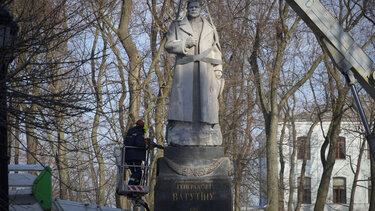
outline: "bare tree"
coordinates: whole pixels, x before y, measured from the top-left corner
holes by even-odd
[[[258,62],[258,55],[260,54],[261,40],[264,35],[264,23],[258,23],[255,36],[252,54],[249,59],[255,79],[255,85],[257,88],[258,104],[262,111],[265,121],[265,129],[267,136],[267,197],[268,203],[267,210],[276,210],[279,206],[278,180],[277,149],[277,135],[279,115],[281,109],[285,104],[290,96],[309,78],[314,71],[322,58],[318,58],[309,71],[302,76],[283,96],[278,96],[277,91],[280,86],[280,73],[283,67],[282,63],[286,47],[290,39],[291,34],[295,29],[299,20],[297,17],[289,29],[286,24],[286,19],[288,12],[288,6],[284,1],[280,1],[278,14],[280,21],[275,24],[275,37],[276,41],[274,46],[275,52],[272,62],[269,66],[266,66],[266,71],[270,74],[268,80],[270,81],[269,92],[268,94],[266,93],[260,70],[260,66]],[[271,10],[262,17],[269,17]],[[276,2],[271,3],[275,4]]]
[[[340,126],[342,117],[345,110],[344,106],[345,104],[345,100],[348,91],[348,87],[343,79],[340,74],[339,70],[331,66],[327,58],[325,58],[325,65],[328,71],[329,86],[326,88],[329,92],[331,109],[332,115],[332,119],[324,142],[321,149],[321,158],[323,166],[323,172],[318,191],[317,196],[316,203],[314,209],[316,211],[323,211],[326,202],[331,174],[335,163],[337,148],[337,139],[340,132]],[[360,20],[364,15],[364,12],[362,11],[356,16],[351,13],[356,5],[350,4],[345,4],[339,3],[339,22],[342,23],[345,21],[346,25],[345,27],[347,31],[350,31]],[[325,155],[326,150],[329,145],[329,149],[327,157]],[[343,13],[345,9],[348,13]],[[367,0],[362,3],[367,3]]]
[[[9,5],[21,29],[15,46],[16,54],[15,60],[9,71],[9,105],[8,112],[12,118],[10,122],[11,129],[15,134],[12,138],[15,148],[15,162],[19,164],[20,156],[19,149],[24,150],[28,163],[38,163],[52,166],[54,170],[57,169],[57,180],[60,198],[68,200],[74,187],[70,186],[69,177],[71,144],[69,140],[73,132],[68,129],[68,125],[72,123],[71,119],[75,118],[85,112],[92,110],[89,105],[88,94],[84,92],[79,81],[83,79],[79,68],[88,61],[90,54],[76,60],[75,51],[71,47],[70,39],[79,35],[90,25],[89,16],[81,16],[79,2],[55,1],[14,1]],[[26,134],[28,144],[23,148],[22,134]]]
[[[140,71],[143,64],[142,59],[132,38],[129,30],[130,18],[132,13],[133,5],[133,0],[121,0],[121,11],[120,22],[118,27],[117,34],[120,39],[120,41],[126,51],[129,58],[129,70],[128,74],[129,74],[128,82],[130,93],[129,111],[127,129],[131,127],[139,117],[140,103]]]
[[[289,119],[290,119],[292,134],[291,141],[292,139],[292,153],[290,157],[290,164],[289,179],[288,177],[289,183],[289,189],[288,210],[292,210],[293,201],[294,195],[295,185],[294,187],[295,182],[293,178],[295,173],[296,164],[297,150],[297,134],[295,122],[295,117],[294,113],[295,109],[295,97],[293,94],[293,107],[287,110],[291,111],[291,116],[290,114],[286,113],[287,118],[290,115]],[[291,107],[288,105],[284,106],[287,107]]]
[[[303,199],[304,193],[303,195],[305,184],[305,179],[306,165],[308,158],[308,153],[311,142],[311,138],[313,130],[318,123],[319,123],[318,118],[316,118],[311,126],[308,131],[304,145],[304,149],[303,152],[304,152],[302,165],[301,169],[300,178],[298,182],[298,187],[297,202],[296,206],[295,211],[299,211],[301,207],[302,201],[303,203]]]

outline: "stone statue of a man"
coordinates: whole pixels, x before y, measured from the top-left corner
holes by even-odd
[[[187,17],[179,21],[174,21],[171,25],[167,34],[167,40],[165,48],[169,53],[176,55],[176,59],[173,82],[171,93],[168,117],[167,134],[167,141],[169,145],[183,146],[206,145],[221,145],[222,139],[219,124],[218,114],[219,106],[218,98],[225,81],[221,79],[222,71],[222,67],[221,50],[216,29],[211,23],[201,16],[202,4],[199,0],[189,0],[187,6]]]

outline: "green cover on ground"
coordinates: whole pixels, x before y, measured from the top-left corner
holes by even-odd
[[[38,202],[43,209],[45,211],[50,211],[52,208],[52,196],[51,175],[51,169],[48,165],[39,175],[35,180],[32,188],[32,192]]]

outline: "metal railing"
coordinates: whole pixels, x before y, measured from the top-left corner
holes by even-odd
[[[130,146],[125,146],[121,148],[119,147],[115,147],[114,156],[115,154],[117,169],[118,167],[117,176],[117,185],[116,190],[118,194],[123,195],[127,195],[131,193],[138,193],[145,196],[149,191],[149,178],[151,166],[150,150],[147,150],[147,148],[138,147]],[[146,156],[145,161],[142,161],[141,165],[130,165],[126,163],[125,157],[126,153],[126,149],[139,149],[146,150]],[[134,188],[133,189],[129,187],[128,183],[130,176],[130,168],[132,167],[140,168],[142,172],[142,175],[140,183],[135,191],[134,189],[135,184],[130,186]]]

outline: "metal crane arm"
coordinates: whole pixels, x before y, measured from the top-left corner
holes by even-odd
[[[375,64],[370,58],[354,40],[342,27],[339,23],[321,3],[319,0],[286,0],[286,1],[311,29],[316,35],[325,45],[326,49],[330,52],[330,56],[340,70],[345,74],[351,75],[350,70],[354,77],[372,98],[375,100]]]
[[[339,23],[321,3],[319,0],[285,0],[313,31],[318,39],[321,41],[321,45],[328,51],[332,60],[338,68],[344,75],[349,84],[363,124],[365,128],[367,140],[369,144],[372,156],[375,160],[375,136],[371,131],[360,101],[358,95],[356,88],[353,84],[357,81],[375,101],[375,64],[370,58],[354,40],[342,27]]]

